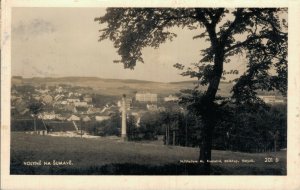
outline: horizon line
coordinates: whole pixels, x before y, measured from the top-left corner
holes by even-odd
[[[56,79],[63,78],[94,78],[106,80],[129,80],[142,81],[146,82],[161,83],[170,83],[187,82],[197,82],[196,78],[194,81],[193,79],[187,80],[171,81],[167,82],[159,81],[154,81],[139,79],[128,78],[128,79],[110,78],[105,78],[94,76],[62,76],[44,77],[38,76],[28,77],[17,75],[12,75],[11,78],[22,77],[20,78],[27,79],[39,78],[43,79],[50,78]],[[228,80],[222,80],[219,82],[231,82]]]

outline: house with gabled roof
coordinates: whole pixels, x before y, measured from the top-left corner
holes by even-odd
[[[97,115],[96,117],[95,115],[95,120],[99,122],[103,121],[108,120],[112,117],[108,116],[102,115]]]
[[[71,121],[80,121],[80,117],[79,117],[75,115],[72,115],[66,120]]]
[[[92,102],[92,97],[87,95],[83,98],[83,101],[90,103]]]
[[[91,107],[89,107],[87,111],[87,114],[91,114],[100,113],[101,112],[101,108]]]
[[[85,116],[82,120],[85,122],[91,121],[91,118],[89,116]]]

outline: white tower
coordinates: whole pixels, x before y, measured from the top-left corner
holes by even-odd
[[[126,96],[127,95],[123,94],[122,99],[122,123],[121,133],[121,137],[124,141],[125,140],[127,139],[126,130],[127,126],[126,128],[126,116],[127,118],[126,109]]]

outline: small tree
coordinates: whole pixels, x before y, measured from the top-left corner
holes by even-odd
[[[138,140],[138,129],[136,125],[136,120],[134,116],[133,115],[129,115],[127,121],[127,129],[126,133],[128,136],[128,140]]]
[[[105,133],[105,135],[120,135],[121,123],[121,119],[120,112],[117,112],[112,114],[110,119],[108,120],[107,124],[104,129]]]
[[[218,8],[109,8],[104,16],[94,19],[101,24],[106,24],[105,28],[100,31],[101,35],[99,40],[110,39],[114,45],[122,59],[114,61],[124,63],[124,68],[128,68],[133,69],[137,62],[143,62],[142,53],[142,49],[148,46],[156,48],[161,44],[177,36],[168,29],[175,26],[199,31],[199,35],[193,37],[194,39],[199,38],[203,38],[210,42],[210,47],[201,50],[202,52],[199,62],[194,64],[196,71],[189,67],[183,75],[192,77],[198,79],[198,85],[202,85],[207,86],[207,90],[203,92],[196,89],[190,91],[181,100],[188,104],[189,109],[201,118],[204,127],[199,127],[203,137],[199,143],[200,149],[200,154],[199,159],[203,160],[204,164],[201,170],[204,174],[209,174],[210,170],[210,165],[207,160],[211,160],[211,152],[213,135],[215,127],[221,113],[219,109],[223,104],[220,105],[215,103],[217,93],[222,76],[224,63],[229,62],[231,57],[237,54],[245,54],[248,59],[248,65],[246,73],[241,76],[233,88],[233,98],[237,104],[252,104],[258,101],[255,90],[260,89],[270,90],[276,88],[285,94],[287,85],[287,33],[285,33],[287,26],[286,20],[280,19],[280,15],[288,10],[281,8],[238,8],[234,9]],[[277,74],[272,76],[268,71],[273,65]],[[176,67],[180,69],[185,69],[183,65],[177,64]]]
[[[43,108],[43,104],[42,103],[37,101],[32,101],[34,102],[29,103],[28,108],[32,114],[32,115],[34,119],[34,131],[36,132],[37,129],[36,124],[37,115],[41,112]]]
[[[157,139],[157,135],[159,134],[161,128],[161,124],[159,120],[157,119],[159,115],[157,114],[159,113],[149,113],[143,115],[140,120],[140,125],[139,132],[143,135],[143,139],[148,140],[153,140]]]

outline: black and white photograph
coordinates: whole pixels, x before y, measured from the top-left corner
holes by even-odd
[[[296,63],[288,61],[288,53],[290,8],[286,6],[270,7],[229,6],[207,7],[195,6],[161,7],[157,6],[119,7],[113,6],[91,7],[35,7],[21,6],[11,7],[10,40],[10,71],[7,89],[9,91],[7,112],[9,136],[9,175],[18,176],[158,176],[264,176],[288,176],[288,151],[293,151],[288,148],[290,125],[288,121],[288,110],[289,94],[288,65]],[[4,32],[2,36],[2,46],[7,37]],[[1,73],[5,72],[5,67],[1,65]]]

